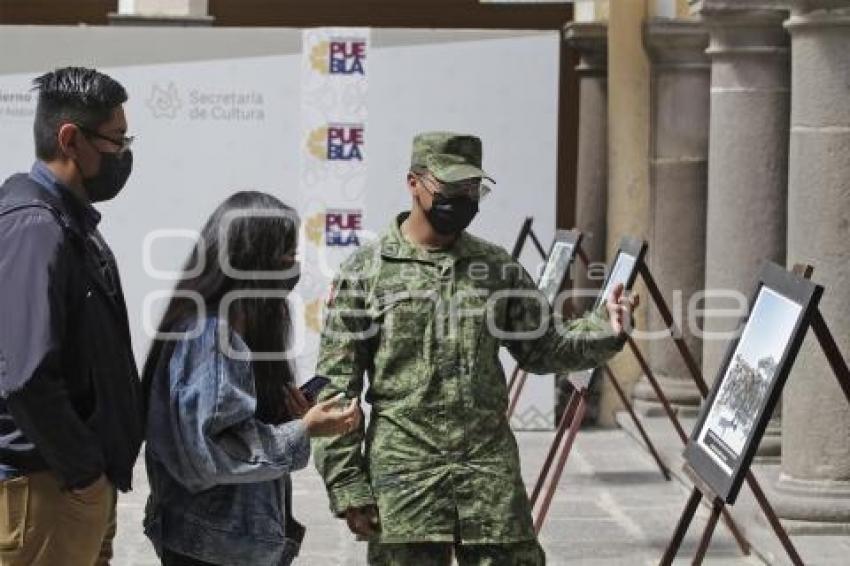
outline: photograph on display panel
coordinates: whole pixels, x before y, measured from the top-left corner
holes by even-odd
[[[751,436],[755,418],[760,407],[765,403],[768,390],[775,376],[778,362],[792,336],[802,308],[800,305],[767,288],[762,287],[736,349],[722,379],[722,384],[707,417],[698,442],[727,473],[731,474],[742,453],[747,440]]]
[[[540,280],[538,287],[546,297],[549,303],[552,304],[562,286],[564,277],[569,267],[574,251],[573,245],[565,242],[556,242],[552,250]]]
[[[737,491],[756,450],[807,328],[808,319],[823,289],[773,264],[768,264],[763,271],[748,314],[738,337],[729,347],[723,364],[686,449],[686,457],[691,465],[718,495],[730,503],[734,501]]]
[[[631,279],[637,261],[635,256],[625,253],[621,251],[618,255],[610,276],[606,282],[603,292],[599,294],[596,304],[597,308],[606,302],[612,291],[617,285],[621,283],[628,288],[628,283]]]
[[[624,237],[621,241],[613,264],[608,273],[601,291],[598,295],[594,305],[594,310],[599,309],[607,300],[612,291],[618,284],[622,283],[626,290],[631,290],[637,276],[639,267],[644,258],[647,246],[645,242],[636,238]],[[577,387],[588,387],[596,372],[596,368],[574,373],[570,375],[570,381]]]
[[[573,261],[577,249],[581,239],[580,233],[573,231],[558,231],[549,253],[548,258],[538,284],[538,288],[544,295],[550,304],[554,304],[557,296],[563,285]]]
[[[598,308],[604,304],[611,292],[617,284],[622,283],[627,291],[631,290],[638,273],[638,268],[646,253],[647,243],[639,239],[626,236],[621,239],[615,260],[607,276],[601,292],[598,296],[594,308]]]

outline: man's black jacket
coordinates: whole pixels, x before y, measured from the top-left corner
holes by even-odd
[[[119,490],[130,490],[133,466],[143,437],[139,375],[132,354],[125,302],[112,255],[98,233],[82,221],[83,205],[71,194],[55,194],[24,174],[11,177],[0,189],[0,464],[25,474],[50,469],[68,489],[87,486],[103,472]]]

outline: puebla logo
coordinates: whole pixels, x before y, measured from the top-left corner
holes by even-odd
[[[339,75],[356,75],[365,76],[365,62],[367,49],[365,40],[359,39],[333,38],[328,41],[319,42],[311,49],[310,62],[313,69],[322,74]]]
[[[307,239],[317,246],[322,245],[322,239],[327,247],[347,247],[360,245],[359,237],[362,226],[362,211],[358,209],[330,209],[324,212],[308,217],[305,228]]]
[[[360,124],[328,124],[330,125],[313,130],[308,136],[307,145],[308,152],[318,159],[329,161],[363,161],[364,141],[364,126]]]

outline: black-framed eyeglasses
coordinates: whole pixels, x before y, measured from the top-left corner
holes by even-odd
[[[119,140],[102,134],[96,131],[81,125],[75,124],[84,135],[101,139],[109,142],[119,147],[118,151],[116,153],[120,155],[124,153],[130,149],[135,139],[135,136],[122,136]]]
[[[477,201],[481,200],[492,191],[488,186],[482,183],[480,179],[470,179],[452,183],[441,183],[428,177],[421,175],[416,176],[422,181],[422,185],[434,196],[439,195],[445,198],[465,197]],[[436,184],[438,188],[430,189],[427,182]]]

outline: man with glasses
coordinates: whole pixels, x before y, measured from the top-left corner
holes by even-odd
[[[36,161],[29,173],[11,176],[0,189],[0,406],[0,497],[3,519],[0,523],[0,564],[9,565],[79,566],[109,563],[115,531],[116,490],[128,491],[143,432],[139,379],[132,352],[125,304],[115,259],[97,228],[101,217],[92,204],[113,199],[125,185],[133,165],[123,105],[128,98],[124,88],[110,77],[91,69],[64,68],[35,79],[38,96],[34,127]]]
[[[351,531],[369,541],[368,560],[373,565],[449,566],[454,555],[460,565],[543,565],[546,559],[533,531],[530,506],[520,473],[518,449],[505,414],[508,403],[505,376],[497,354],[505,345],[523,369],[535,373],[556,373],[598,366],[619,351],[625,342],[624,329],[637,301],[623,297],[622,287],[615,290],[605,308],[576,321],[556,324],[547,299],[538,291],[530,276],[504,249],[466,233],[489,189],[481,183],[490,177],[482,170],[482,146],[477,136],[432,131],[415,136],[407,186],[412,198],[411,210],[396,217],[378,241],[365,245],[344,262],[334,283],[321,344],[317,372],[332,380],[322,393],[323,400],[342,393],[353,399],[360,396],[369,373],[368,401],[373,405],[369,425],[334,439],[315,440],[315,463],[325,482],[333,514],[345,518]]]

